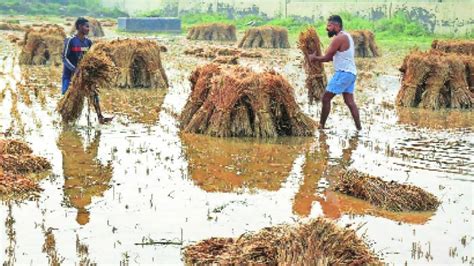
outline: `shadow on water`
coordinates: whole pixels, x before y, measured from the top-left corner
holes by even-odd
[[[87,208],[91,203],[92,197],[101,197],[105,191],[109,189],[109,183],[112,177],[113,171],[111,164],[105,165],[101,164],[97,159],[97,155],[100,141],[100,131],[96,132],[92,142],[85,148],[83,144],[83,139],[77,131],[73,130],[65,130],[59,135],[58,146],[61,151],[63,159],[64,183],[64,200],[67,206],[71,206],[77,209],[77,213],[76,220],[78,224],[83,225],[87,224],[90,219],[90,214]]]

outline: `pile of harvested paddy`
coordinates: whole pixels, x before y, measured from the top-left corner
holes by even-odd
[[[32,155],[32,149],[24,142],[13,140],[0,140],[0,198],[5,199],[20,199],[27,198],[31,196],[37,196],[36,192],[42,191],[36,182],[25,177],[24,174],[39,173],[51,169],[51,164],[44,158]]]
[[[246,30],[244,36],[238,45],[239,48],[290,48],[288,37],[288,31],[286,28],[273,26],[262,26],[260,27],[256,27]]]
[[[189,55],[193,55],[198,57],[211,58],[215,58],[221,56],[236,56],[250,58],[259,58],[263,57],[263,53],[256,51],[246,51],[239,49],[224,47],[213,46],[209,46],[205,48],[199,47],[190,48],[185,50],[183,54]]]
[[[254,234],[244,234],[237,238],[211,238],[186,247],[183,252],[185,264],[190,265],[200,264],[211,265],[240,265],[244,264],[271,265],[380,265],[380,260],[370,251],[368,247],[356,234],[354,230],[340,228],[330,221],[323,218],[316,218],[307,223],[293,226],[283,225],[265,228]]]
[[[122,39],[124,40],[103,41],[96,43],[93,48],[94,51],[100,51],[106,54],[111,60],[119,72],[112,84],[112,86],[123,88],[169,88],[168,79],[162,65],[160,52],[164,49],[155,41],[141,39]]]
[[[295,99],[294,90],[285,78],[272,71],[257,73],[248,68],[215,64],[211,63],[197,68],[193,72],[190,78],[192,86],[192,91],[180,117],[180,127],[185,132],[204,134],[220,137],[265,137],[288,136],[309,136],[313,134],[316,125],[314,121],[302,113]]]
[[[438,199],[433,195],[417,187],[403,184],[399,184],[393,181],[389,182],[384,181],[380,178],[361,173],[355,170],[351,170],[343,173],[339,178],[334,188],[335,191],[365,200],[376,206],[387,210],[400,212],[405,211],[435,211],[439,204]]]
[[[23,46],[19,58],[19,63],[27,65],[41,65],[50,64],[58,66],[62,64],[62,55],[64,40],[66,37],[64,30],[59,27],[47,27],[49,28],[31,29],[26,32],[22,44]]]
[[[431,45],[432,49],[438,50],[443,52],[452,53],[457,53],[463,55],[467,55],[474,56],[474,40],[434,40]]]
[[[236,65],[239,64],[239,57],[237,56],[218,56],[212,61],[213,63],[224,64]]]
[[[28,28],[25,27],[20,25],[20,24],[4,22],[0,22],[0,30],[18,31],[24,31],[28,29]]]
[[[20,174],[37,173],[46,171],[51,169],[51,165],[45,158],[36,156],[29,154],[20,155],[4,154],[0,154],[0,170],[11,173]]]
[[[89,97],[89,103],[93,102],[92,97],[98,93],[100,86],[109,86],[111,81],[114,79],[115,70],[112,62],[104,52],[93,49],[85,55],[78,66],[70,87],[58,104],[57,109],[65,123],[73,122],[78,119],[83,109],[85,97]]]
[[[403,74],[402,85],[396,100],[396,104],[400,106],[411,107],[421,107],[431,109],[452,108],[471,109],[474,105],[474,56],[465,56],[454,53],[444,53],[439,51],[433,50],[426,52],[422,52],[415,50],[405,57],[403,64],[400,70]]]
[[[197,40],[218,41],[237,41],[236,34],[236,27],[233,25],[221,23],[210,23],[208,24],[204,24],[193,26],[188,31],[187,39],[192,40]]]
[[[374,33],[368,30],[356,30],[348,32],[353,38],[355,49],[355,56],[358,57],[376,57],[380,56],[375,40]]]
[[[101,25],[101,22],[94,18],[90,17],[86,17],[86,18],[89,22],[89,27],[90,31],[88,35],[90,37],[104,37],[105,35]],[[76,29],[74,24],[70,31],[71,34],[75,34],[76,33]]]
[[[32,150],[29,146],[29,145],[21,141],[13,140],[0,140],[0,154],[11,154],[16,155],[31,154]]]
[[[0,199],[20,199],[37,196],[37,193],[43,191],[36,182],[23,176],[10,173],[4,173],[0,171]]]
[[[307,30],[300,33],[298,47],[302,52],[304,57],[303,64],[307,76],[306,79],[306,87],[308,90],[308,95],[309,103],[311,104],[315,101],[320,101],[325,91],[327,83],[327,78],[324,70],[324,66],[322,62],[310,62],[309,55],[314,53],[318,56],[322,55],[320,40],[314,28],[310,26]]]

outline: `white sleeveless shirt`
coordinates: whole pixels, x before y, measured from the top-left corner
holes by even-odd
[[[357,75],[357,73],[354,56],[355,51],[354,44],[352,37],[347,32],[343,31],[340,32],[349,38],[349,48],[345,51],[341,52],[337,51],[333,58],[333,62],[335,71],[340,71],[352,73],[352,74]]]

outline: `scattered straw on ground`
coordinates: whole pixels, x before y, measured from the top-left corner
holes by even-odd
[[[288,31],[286,28],[273,26],[262,26],[248,29],[245,33],[238,46],[240,48],[289,48],[290,46],[288,39]]]
[[[22,155],[0,154],[0,170],[11,173],[19,174],[38,173],[46,171],[51,169],[51,165],[45,158],[36,156],[30,154]]]
[[[216,57],[212,62],[222,64],[226,64],[235,65],[239,64],[239,57],[237,56],[218,56],[220,57]]]
[[[104,52],[113,62],[118,71],[118,75],[113,83],[114,86],[122,88],[166,88],[169,86],[167,77],[161,61],[161,47],[156,41],[140,39],[121,39],[123,40],[103,41],[99,42],[94,45],[94,50]]]
[[[396,183],[395,181],[387,182],[380,178],[361,173],[355,170],[351,170],[342,173],[335,187],[335,191],[368,201],[373,205],[391,211],[429,211],[436,210],[439,204],[439,202],[436,197],[420,188],[414,186]]]
[[[474,107],[474,56],[465,56],[453,53],[444,53],[439,51],[433,50],[426,52],[422,52],[415,50],[405,57],[403,64],[400,70],[403,74],[402,85],[396,100],[396,104],[400,106],[411,107],[421,107],[430,109],[453,108],[464,108],[468,109]]]
[[[377,45],[376,46],[375,40],[374,33],[368,30],[356,30],[348,32],[353,38],[355,49],[355,56],[360,57],[376,57],[380,56]]]
[[[1,140],[0,138],[0,154],[9,154],[16,155],[31,154],[32,150],[29,146],[29,145],[21,141],[13,140]]]
[[[31,29],[26,32],[22,44],[23,46],[19,58],[19,63],[29,65],[43,65],[47,64],[58,65],[62,65],[62,60],[61,56],[63,48],[64,40],[66,37],[64,30],[59,27],[46,27],[48,28],[35,29]]]
[[[300,33],[298,47],[302,51],[304,58],[303,65],[307,76],[306,79],[306,88],[308,89],[308,93],[309,103],[311,104],[315,101],[320,101],[325,90],[327,83],[327,78],[324,70],[324,66],[322,62],[310,62],[309,57],[310,54],[316,53],[317,56],[321,56],[322,54],[319,36],[317,35],[316,31],[312,26],[306,30]]]
[[[456,53],[464,55],[469,55],[474,56],[474,40],[434,40],[432,43],[432,48],[439,51],[451,53]]]
[[[221,23],[210,23],[208,24],[204,24],[193,26],[188,31],[187,39],[192,40],[198,40],[219,41],[237,41],[236,34],[236,27],[233,25]]]
[[[272,71],[257,73],[245,67],[220,65],[211,63],[197,68],[191,75],[192,92],[188,99],[180,118],[182,128],[184,132],[197,133],[221,137],[243,136],[260,137],[293,136],[309,136],[313,134],[315,126],[315,122],[301,112],[294,96],[294,90],[285,78]]]
[[[262,53],[258,51],[244,51],[244,50],[227,47],[211,46],[204,47],[206,48],[200,47],[194,47],[184,50],[184,54],[197,56],[198,57],[211,58],[215,58],[221,56],[235,56],[251,58],[259,58],[264,57]]]
[[[356,234],[354,230],[340,228],[325,218],[316,218],[307,223],[290,226],[284,225],[266,228],[252,234],[244,234],[237,238],[211,238],[186,247],[183,252],[184,260],[187,265],[203,264],[208,265],[313,265],[381,265],[379,259],[370,251],[368,247]]]
[[[13,198],[16,199],[23,198],[27,198],[33,196],[37,196],[37,193],[41,192],[42,190],[37,183],[23,176],[9,173],[4,173],[0,171],[0,198],[5,199],[9,199]]]
[[[0,30],[18,31],[24,31],[28,29],[19,24],[13,23],[4,22],[0,22]]]
[[[65,123],[73,122],[78,119],[83,109],[85,97],[88,97],[90,103],[93,95],[97,94],[100,86],[106,86],[110,85],[110,81],[115,77],[113,63],[105,53],[101,51],[96,51],[92,50],[86,54],[78,66],[70,87],[58,104],[57,109]]]
[[[86,17],[86,18],[89,22],[90,31],[88,35],[88,36],[93,37],[101,37],[105,36],[104,32],[101,25],[101,22],[94,18],[90,17]],[[76,33],[76,29],[74,23],[73,25],[70,32],[72,34]]]

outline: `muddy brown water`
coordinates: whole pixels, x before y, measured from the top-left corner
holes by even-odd
[[[74,127],[64,127],[54,110],[59,99],[61,69],[18,66],[18,49],[0,37],[0,132],[9,137],[22,139],[30,143],[35,153],[49,159],[53,165],[53,170],[39,181],[44,191],[38,200],[18,203],[6,201],[0,205],[0,260],[7,264],[89,263],[108,264],[128,263],[137,264],[181,264],[181,249],[184,245],[215,236],[233,237],[268,226],[321,216],[332,219],[342,226],[349,224],[354,228],[361,226],[358,233],[385,262],[398,264],[433,263],[448,264],[473,263],[472,257],[474,157],[474,116],[472,112],[460,111],[437,112],[394,108],[392,104],[399,86],[397,68],[402,56],[389,53],[378,59],[357,59],[361,73],[356,96],[361,112],[364,130],[356,132],[350,116],[341,99],[335,100],[328,125],[331,129],[309,138],[281,138],[269,140],[241,139],[221,139],[179,133],[177,118],[190,91],[189,74],[196,65],[207,60],[184,56],[181,51],[192,44],[181,37],[166,37],[161,40],[168,48],[162,59],[172,86],[167,90],[103,90],[101,98],[107,114],[117,116],[112,124],[101,127],[87,109]],[[438,196],[442,203],[436,212],[420,213],[395,213],[375,208],[366,202],[333,192],[327,189],[343,165],[390,180],[416,185]],[[242,64],[258,70],[272,67],[285,75],[295,88],[297,99],[303,111],[315,119],[319,117],[320,104],[309,107],[304,87],[304,74],[300,66],[297,49],[280,52],[266,51],[265,59],[241,59]]]

